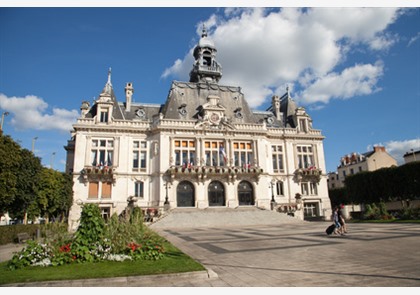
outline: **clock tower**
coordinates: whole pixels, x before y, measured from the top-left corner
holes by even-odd
[[[194,50],[193,54],[195,61],[193,67],[190,73],[190,82],[204,82],[217,83],[222,76],[222,68],[220,64],[215,59],[217,51],[213,42],[213,41],[208,38],[207,32],[205,26],[203,28],[201,38],[198,43]]]

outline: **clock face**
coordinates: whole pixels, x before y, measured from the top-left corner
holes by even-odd
[[[212,113],[210,117],[210,121],[214,123],[217,123],[219,120],[219,115],[216,113]]]

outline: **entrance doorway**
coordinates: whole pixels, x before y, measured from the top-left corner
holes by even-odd
[[[178,184],[177,189],[177,207],[194,207],[195,205],[194,191],[194,187],[193,184],[187,181],[183,181]]]
[[[225,206],[225,194],[224,187],[222,183],[218,181],[214,181],[209,184],[208,190],[208,194],[209,206]]]
[[[239,205],[253,205],[255,204],[253,194],[253,189],[251,183],[250,183],[247,181],[241,181],[238,186],[238,199]]]

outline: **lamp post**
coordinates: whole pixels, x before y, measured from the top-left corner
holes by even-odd
[[[168,189],[170,186],[169,182],[167,180],[164,184],[164,185],[166,192],[164,205],[164,209],[165,211],[169,209],[170,206],[168,198]]]
[[[275,209],[274,208],[275,203],[274,194],[274,190],[275,180],[273,180],[275,179],[271,180],[270,184],[271,190],[271,210]]]
[[[4,117],[9,115],[9,112],[5,111],[7,112],[3,112],[2,114],[1,121],[0,129],[2,132],[3,129]]]
[[[39,137],[34,137],[32,140],[32,153],[34,153],[35,142],[38,138]]]
[[[50,168],[53,169],[54,157],[56,153],[54,151],[51,156],[51,161]]]

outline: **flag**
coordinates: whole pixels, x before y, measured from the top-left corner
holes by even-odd
[[[219,149],[221,154],[222,154],[225,164],[227,164],[227,156],[224,148],[223,145],[222,146],[221,144]]]

